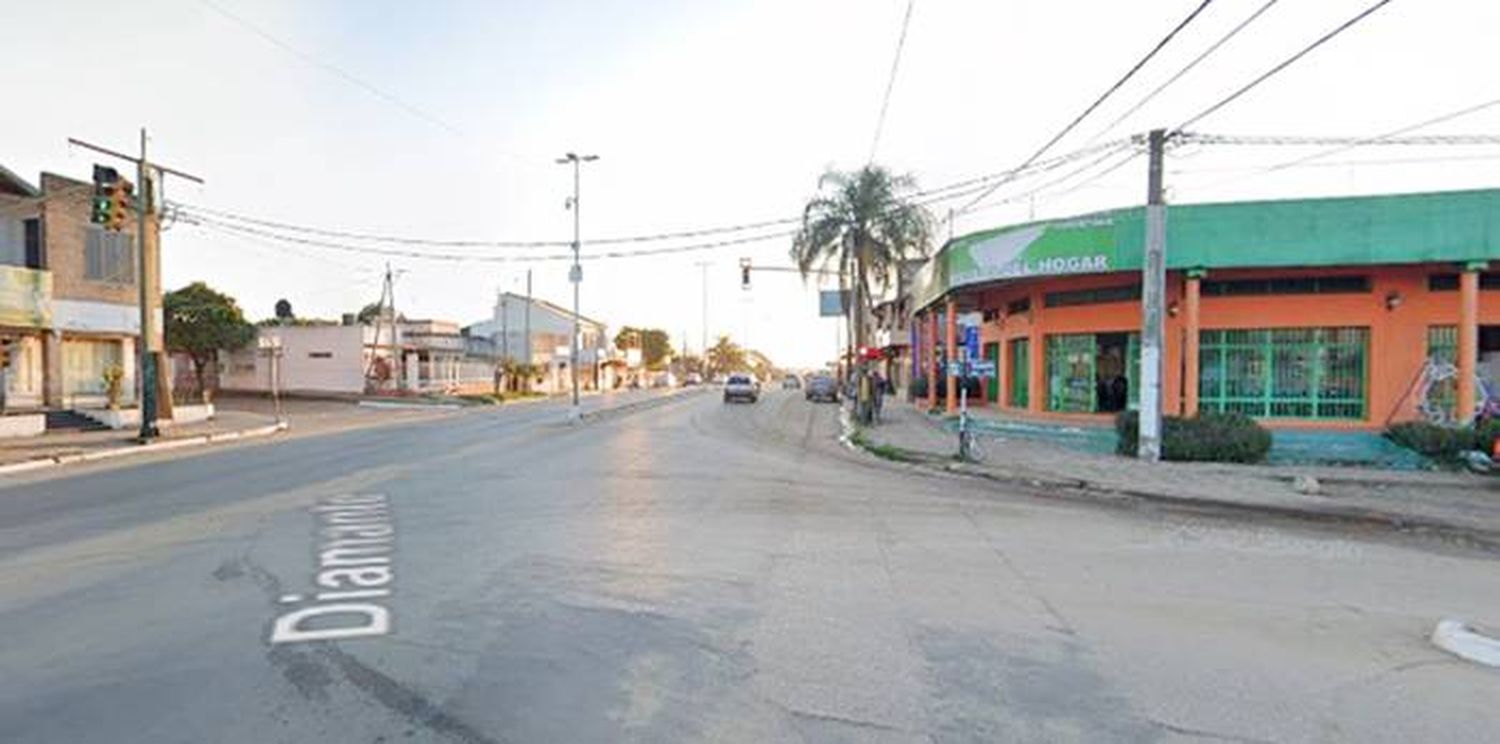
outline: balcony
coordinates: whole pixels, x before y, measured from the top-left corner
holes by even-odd
[[[19,266],[0,264],[0,326],[11,328],[47,328],[53,325],[52,276],[50,271]]]

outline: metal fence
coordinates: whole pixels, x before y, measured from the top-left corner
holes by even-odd
[[[1288,329],[1213,330],[1200,332],[1200,406],[1203,410],[1232,411],[1263,418],[1363,419],[1367,411],[1366,368],[1368,353],[1368,328],[1298,328]]]

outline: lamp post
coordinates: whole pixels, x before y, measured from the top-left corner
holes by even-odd
[[[577,421],[581,415],[579,397],[579,348],[580,322],[579,291],[582,278],[580,259],[580,211],[579,200],[581,163],[599,160],[597,155],[579,155],[571,151],[555,161],[560,164],[571,164],[573,168],[574,192],[567,205],[574,213],[574,238],[572,243],[574,262],[570,270],[569,279],[573,286],[573,322],[570,357],[572,392],[572,404],[569,416],[570,420]]]

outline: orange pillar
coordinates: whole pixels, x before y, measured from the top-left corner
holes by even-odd
[[[1466,422],[1475,414],[1477,390],[1475,386],[1477,360],[1478,336],[1479,287],[1480,273],[1487,266],[1482,262],[1471,262],[1463,267],[1460,277],[1460,318],[1458,327],[1457,350],[1457,413],[1459,421]]]
[[[956,302],[951,298],[946,301],[945,308],[945,361],[957,360],[958,356],[956,352]],[[948,413],[953,413],[958,409],[957,392],[957,377],[949,373],[946,363],[942,371],[946,381],[946,403],[945,408]]]
[[[1194,270],[1187,273],[1183,302],[1184,308],[1183,348],[1184,362],[1183,397],[1183,416],[1192,417],[1198,414],[1200,391],[1199,387],[1200,367],[1199,351],[1200,345],[1200,288],[1203,271]]]
[[[936,359],[937,337],[938,333],[936,312],[930,310],[927,314],[927,343],[924,349],[924,356],[922,360],[924,375],[928,378],[927,393],[927,409],[930,410],[936,407],[938,381],[935,371],[934,363]]]

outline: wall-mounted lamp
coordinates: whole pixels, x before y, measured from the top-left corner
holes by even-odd
[[[1404,298],[1399,291],[1391,290],[1385,297],[1385,305],[1388,311],[1393,311],[1396,309],[1404,302]]]
[[[1170,317],[1177,317],[1180,312],[1180,304],[1176,301],[1172,301],[1167,308],[1167,312]]]

